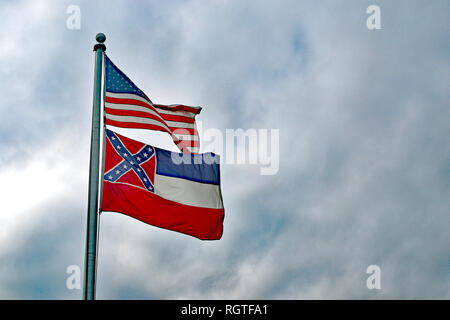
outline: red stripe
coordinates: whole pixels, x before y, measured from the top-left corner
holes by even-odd
[[[176,105],[172,106],[157,104],[152,105],[156,108],[159,108],[164,110],[173,111],[185,111],[190,112],[194,114],[196,114],[200,113],[201,109],[202,108],[198,108],[182,105]]]
[[[172,132],[176,134],[193,135],[197,136],[198,134],[197,130],[193,128],[185,128],[169,127]]]
[[[184,111],[189,112],[195,114],[199,114],[201,110],[201,107],[194,107],[183,105],[174,105],[168,106],[170,105],[153,104],[153,105],[148,102],[145,102],[141,100],[125,98],[117,98],[113,97],[105,96],[105,102],[123,104],[129,104],[142,106],[151,108],[152,109],[157,108],[170,111]]]
[[[195,123],[195,119],[184,116],[178,115],[172,115],[161,113],[160,112],[161,117],[165,120],[168,121],[173,121],[189,123]]]
[[[167,125],[161,118],[156,115],[141,111],[127,110],[109,108],[105,106],[105,113],[113,115],[128,116],[132,116],[157,120],[158,121],[166,125]]]
[[[199,147],[199,141],[187,140],[183,140],[181,141],[176,145],[180,146],[185,147]]]
[[[160,197],[152,193],[139,188],[123,184],[104,181],[101,208],[102,211],[110,211],[122,213],[146,223],[154,226],[186,234],[204,240],[217,240],[221,238],[223,230],[223,226],[224,210],[190,206],[167,200]]]
[[[127,99],[117,98],[105,96],[105,102],[120,104],[125,104],[136,105],[146,107],[157,112],[153,106],[148,102],[140,101],[142,100],[132,99]]]

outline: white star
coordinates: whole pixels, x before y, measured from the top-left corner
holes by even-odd
[[[129,156],[125,153],[123,153],[124,157],[125,157]]]
[[[119,174],[121,172],[118,170],[116,170],[116,173]]]
[[[146,153],[143,154],[145,158],[146,157],[149,155]]]
[[[123,167],[125,169],[127,169],[128,168],[126,164],[124,164]]]
[[[117,149],[119,149],[120,151],[121,148],[119,144],[117,147]]]
[[[131,163],[129,164],[134,165],[134,162],[132,161],[129,162]]]
[[[108,178],[112,180],[113,179],[112,175],[109,175]]]
[[[115,137],[113,136],[110,138],[114,141],[115,141]]]
[[[137,160],[140,161],[142,159],[139,157],[137,157]]]

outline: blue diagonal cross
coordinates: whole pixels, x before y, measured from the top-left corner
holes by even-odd
[[[135,172],[148,191],[154,192],[154,187],[144,170],[140,165],[147,161],[154,155],[155,151],[153,147],[149,146],[145,146],[135,154],[131,154],[115,133],[109,130],[104,130],[106,131],[106,135],[111,144],[116,151],[123,159],[121,162],[104,174],[104,180],[112,182],[116,181],[126,173],[131,170]]]

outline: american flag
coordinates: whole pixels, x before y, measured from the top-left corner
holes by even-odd
[[[166,132],[171,135],[174,142],[182,152],[199,153],[199,138],[197,128],[196,130],[195,116],[200,113],[202,107],[196,107],[177,104],[169,105],[154,104],[122,71],[115,66],[109,58],[105,54],[105,124],[125,128],[148,129]]]

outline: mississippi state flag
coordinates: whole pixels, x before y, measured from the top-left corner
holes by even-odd
[[[216,240],[222,237],[224,210],[222,201],[220,185],[219,156],[212,153],[196,154],[176,153],[154,147],[125,137],[106,129],[104,173],[101,206],[101,211],[112,211],[122,213],[154,226],[179,232],[193,236],[203,240]]]

